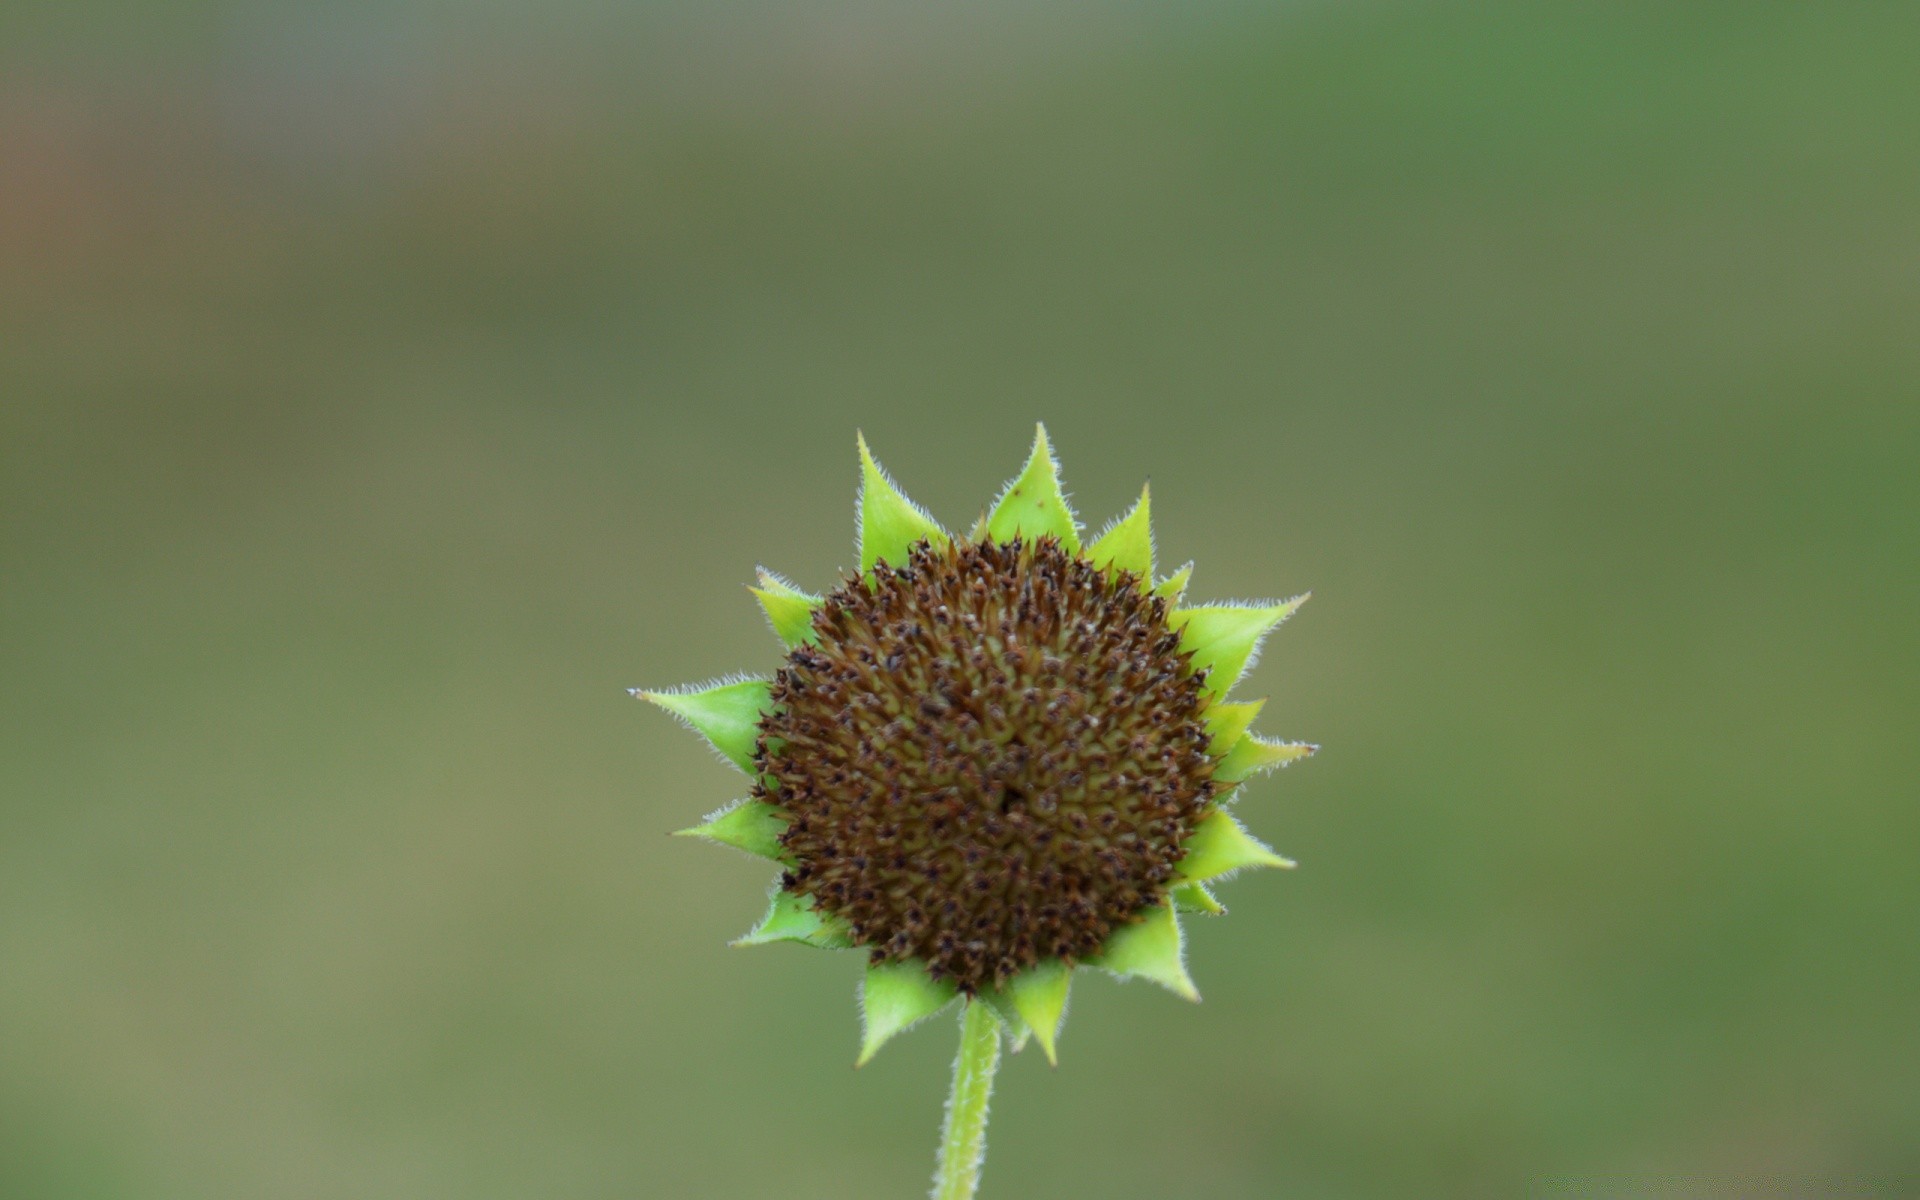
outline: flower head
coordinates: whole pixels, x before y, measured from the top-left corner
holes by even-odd
[[[788,651],[773,679],[737,679],[691,690],[634,692],[680,716],[753,780],[750,795],[683,833],[736,847],[783,865],[766,917],[736,945],[784,941],[866,951],[864,1063],[891,1036],[961,996],[990,1005],[1020,1046],[1032,1035],[1052,1061],[1074,967],[1147,978],[1197,1000],[1183,961],[1180,912],[1223,913],[1208,885],[1242,868],[1293,865],[1248,834],[1226,808],[1245,779],[1312,753],[1312,745],[1264,740],[1248,730],[1262,703],[1226,699],[1266,635],[1306,598],[1271,604],[1179,606],[1192,566],[1155,580],[1148,496],[1084,547],[1042,427],[1026,466],[966,538],[953,537],[898,491],[860,440],[859,568],[823,597],[809,594],[763,571],[754,592]]]

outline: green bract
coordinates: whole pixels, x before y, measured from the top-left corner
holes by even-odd
[[[1185,964],[1180,913],[1224,913],[1210,888],[1244,868],[1293,866],[1249,833],[1227,809],[1244,780],[1312,753],[1313,745],[1265,740],[1250,731],[1263,702],[1226,699],[1269,633],[1303,602],[1181,606],[1192,565],[1156,579],[1148,493],[1088,545],[1063,493],[1044,427],[1025,466],[963,540],[901,494],[860,438],[859,570],[826,596],[809,593],[763,570],[751,590],[789,655],[780,675],[665,691],[635,690],[697,731],[753,782],[750,796],[679,832],[757,855],[784,868],[761,922],[733,944],[786,942],[867,952],[860,1064],[895,1035],[961,998],[985,1003],[1019,1049],[1030,1037],[1053,1062],[1076,967],[1150,980],[1188,999],[1199,999]]]

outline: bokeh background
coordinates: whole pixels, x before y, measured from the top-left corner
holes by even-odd
[[[1002,1074],[986,1194],[1010,1197],[1914,1194],[1920,1186],[1917,586],[1920,563],[1920,9],[1912,5],[1447,3],[615,6],[106,2],[8,8],[0,27],[0,1187],[6,1198],[891,1197],[924,1189],[953,1037],[942,1019],[856,1074],[852,957],[724,946],[758,916],[768,871],[743,857],[663,836],[741,792],[738,777],[622,689],[773,668],[777,652],[743,586],[759,563],[823,589],[851,559],[856,426],[913,494],[953,524],[971,521],[1047,421],[1082,512],[1097,526],[1152,480],[1163,560],[1198,559],[1198,597],[1316,594],[1250,677],[1273,732],[1323,743],[1320,757],[1255,785],[1245,810],[1302,869],[1238,880],[1190,940],[1204,1005],[1094,978],[1078,987],[1058,1071],[1026,1053]]]

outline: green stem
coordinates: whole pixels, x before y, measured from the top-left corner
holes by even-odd
[[[972,999],[965,1004],[961,1021],[961,1035],[946,1112],[933,1194],[934,1200],[970,1200],[975,1196],[984,1157],[988,1102],[1000,1055],[1000,1035],[997,1018],[986,1004]]]

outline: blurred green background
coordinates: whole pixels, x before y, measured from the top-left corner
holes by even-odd
[[[1920,637],[1920,6],[1382,3],[661,7],[93,3],[9,10],[0,27],[0,1194],[8,1198],[910,1197],[924,1189],[954,1035],[943,1018],[856,1073],[853,957],[726,947],[761,911],[764,867],[664,835],[741,792],[739,778],[621,688],[772,669],[777,651],[742,585],[760,563],[822,589],[850,562],[856,426],[913,495],[952,523],[970,522],[1048,421],[1082,512],[1097,527],[1151,478],[1163,560],[1197,559],[1199,598],[1316,593],[1249,680],[1273,732],[1323,743],[1319,758],[1255,785],[1245,811],[1302,869],[1238,880],[1190,940],[1203,1006],[1091,977],[1078,989],[1057,1072],[1029,1052],[1002,1074],[985,1194],[1008,1197],[1912,1194],[1919,1188]]]

